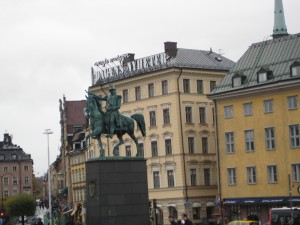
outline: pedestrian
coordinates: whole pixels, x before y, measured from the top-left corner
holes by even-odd
[[[171,216],[167,217],[169,218],[170,225],[177,225],[177,223],[175,222],[173,217]]]
[[[44,225],[41,219],[42,218],[38,218],[38,223],[37,221],[36,225]]]
[[[181,217],[182,221],[181,219],[181,224],[188,225],[193,225],[192,221],[188,219],[188,218],[187,214],[183,213],[182,215],[181,213]]]

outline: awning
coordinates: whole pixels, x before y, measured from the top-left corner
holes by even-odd
[[[277,197],[269,198],[265,197],[267,198],[230,198],[226,199],[226,198],[222,201],[226,204],[256,204],[261,203],[259,204],[277,203],[281,203],[288,200],[287,199],[286,197]],[[300,202],[300,198],[296,199],[292,199],[292,201],[296,201],[299,200]]]

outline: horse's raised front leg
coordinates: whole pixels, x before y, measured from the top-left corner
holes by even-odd
[[[97,139],[99,147],[100,147],[100,157],[105,157],[105,152],[103,148],[101,139],[99,136]]]
[[[113,151],[113,156],[119,156],[119,146],[123,144],[124,142],[124,140],[122,138],[122,134],[118,133],[117,136],[119,140],[118,144],[114,146]]]

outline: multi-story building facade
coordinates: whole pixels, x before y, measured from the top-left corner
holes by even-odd
[[[285,27],[278,27],[275,23],[274,39],[252,44],[235,66],[216,87],[210,96],[216,104],[217,132],[221,197],[224,203],[225,215],[235,218],[244,218],[251,213],[257,213],[262,223],[268,221],[268,210],[272,207],[299,205],[300,198],[297,189],[300,183],[300,112],[299,107],[300,85],[300,34],[288,35],[282,17],[279,23]],[[282,16],[283,8],[279,9],[277,4],[274,10]]]
[[[111,64],[107,61],[96,62],[95,67],[92,71],[93,84],[88,90],[98,95],[108,95],[108,85],[113,83],[117,90],[117,94],[122,96],[122,105],[120,112],[124,115],[130,115],[136,113],[144,114],[147,134],[144,138],[138,129],[136,134],[140,146],[144,151],[144,156],[147,161],[147,171],[149,194],[149,200],[157,199],[158,213],[158,224],[167,224],[169,214],[177,218],[185,211],[197,225],[204,218],[211,218],[214,210],[217,187],[217,170],[215,144],[214,118],[213,113],[214,109],[212,101],[208,99],[207,95],[214,87],[233,66],[234,62],[222,56],[211,51],[196,50],[177,48],[177,42],[165,42],[165,52],[156,55],[134,60],[134,54],[127,54],[120,57],[114,63],[118,66],[110,68]],[[128,136],[124,136],[125,144],[119,147],[121,156],[135,156],[136,152],[135,144]],[[116,138],[107,140],[104,136],[103,140],[106,155],[111,155],[112,149],[118,142]],[[88,145],[87,158],[99,155],[97,144]]]
[[[56,160],[53,164],[55,171],[53,172],[52,179],[54,179],[54,176],[57,182],[53,183],[56,184],[55,189],[58,190],[58,194],[61,194],[63,192],[67,193],[67,201],[66,205],[61,205],[70,207],[68,208],[73,208],[73,194],[72,187],[70,159],[68,155],[73,148],[73,139],[75,134],[86,129],[87,121],[84,110],[86,106],[86,100],[71,101],[67,101],[64,95],[63,100],[59,100],[60,104],[59,108],[60,112],[61,136],[61,141],[60,154]]]
[[[86,176],[85,164],[86,158],[85,135],[85,131],[81,131],[74,134],[72,141],[72,147],[69,153],[68,152],[68,156],[70,163],[70,171],[71,175],[72,191],[73,211],[70,215],[74,216],[74,221],[78,221],[83,222],[85,221],[85,212],[84,207],[86,191]]]
[[[4,133],[4,140],[0,144],[0,170],[1,206],[3,209],[3,203],[7,197],[19,194],[20,193],[26,193],[32,196],[33,192],[33,161],[30,154],[26,154],[20,146],[13,144],[12,140],[12,136],[7,133]]]

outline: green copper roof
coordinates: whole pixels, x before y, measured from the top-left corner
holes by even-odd
[[[275,38],[277,38],[281,36],[288,35],[287,30],[287,28],[285,23],[285,19],[283,5],[282,0],[275,0],[275,4],[274,19],[273,36]]]
[[[239,60],[233,68],[222,80],[215,88],[212,92],[211,95],[227,92],[231,92],[251,87],[255,87],[264,86],[272,83],[279,82],[286,80],[296,79],[299,80],[300,78],[299,76],[295,77],[290,77],[290,66],[295,62],[300,60],[300,33],[286,36],[283,37],[252,44],[249,48]],[[266,69],[266,67],[268,71],[272,71],[272,78],[262,83],[258,83],[257,78],[257,72],[262,69]],[[232,82],[233,76],[244,76],[244,81],[242,86],[237,87],[233,87]]]

